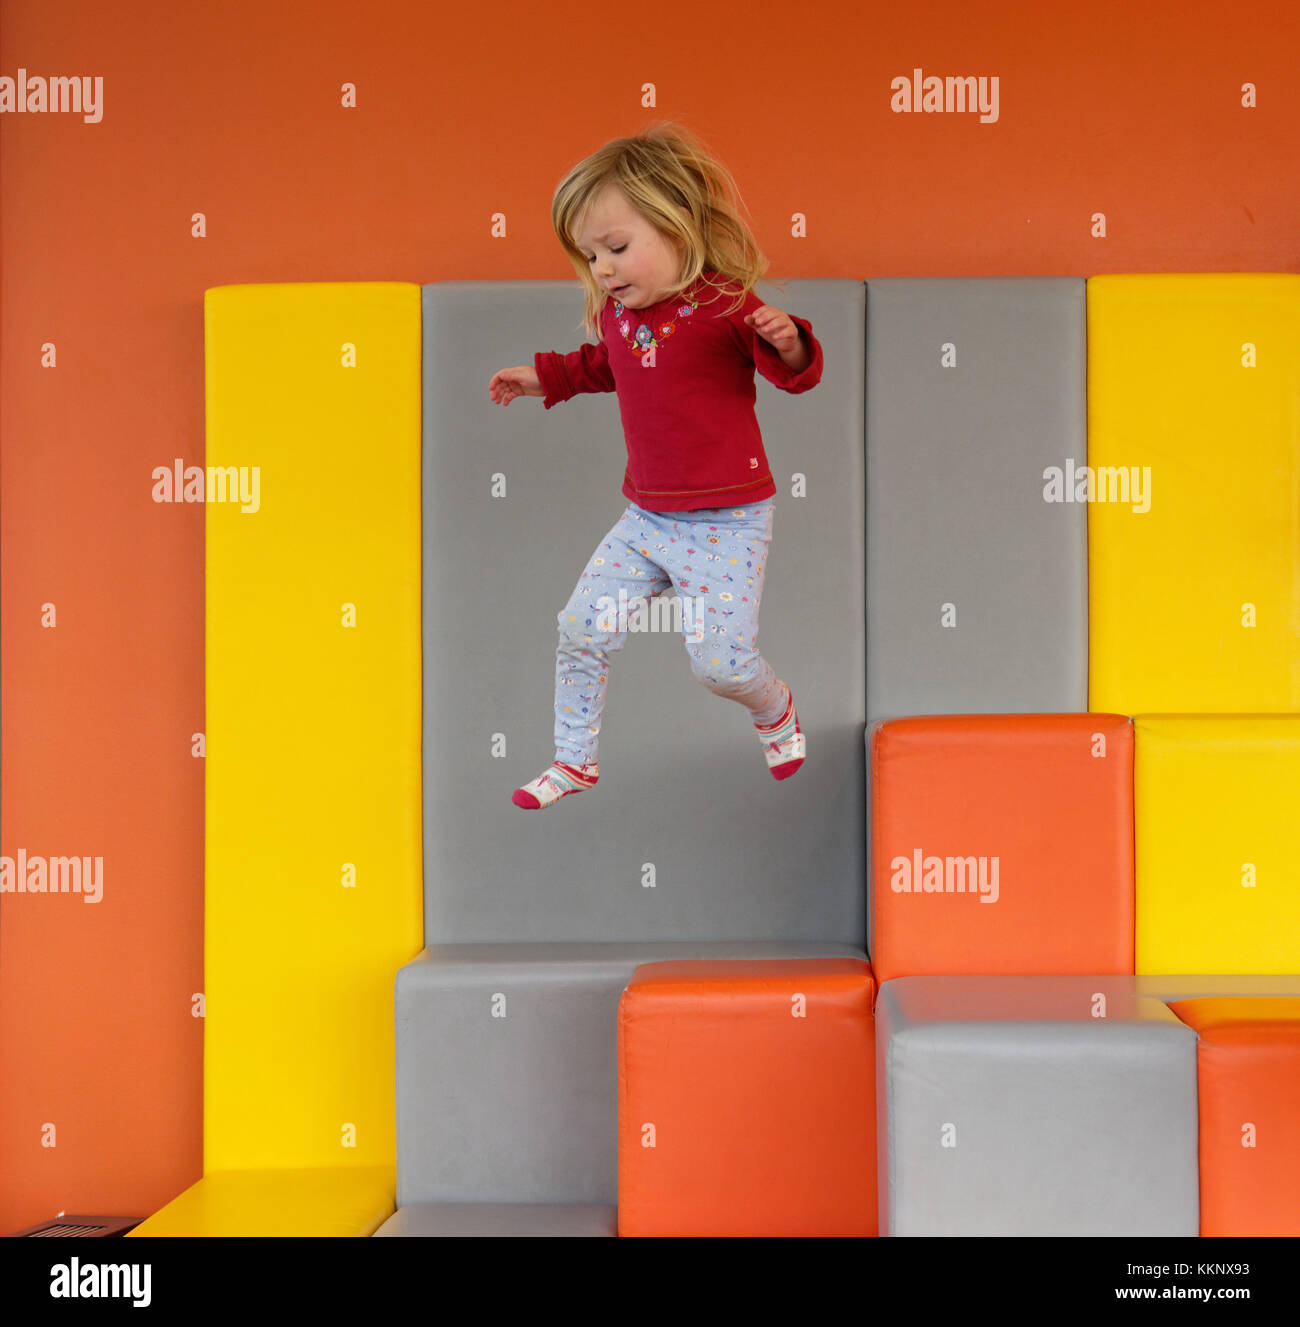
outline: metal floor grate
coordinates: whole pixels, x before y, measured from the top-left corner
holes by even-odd
[[[14,1237],[42,1238],[97,1237],[112,1237],[121,1236],[141,1222],[136,1218],[109,1217],[77,1215],[61,1216],[12,1233]]]

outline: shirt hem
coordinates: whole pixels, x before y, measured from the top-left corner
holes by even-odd
[[[765,478],[741,485],[734,485],[702,490],[639,490],[626,479],[622,488],[623,495],[649,510],[670,511],[744,504],[775,496],[776,490],[775,482],[769,474]]]

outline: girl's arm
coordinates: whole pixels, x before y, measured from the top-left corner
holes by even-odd
[[[795,394],[809,390],[820,382],[823,369],[822,348],[807,320],[763,304],[752,291],[744,305],[729,316],[728,321],[740,345],[762,376],[782,390]],[[761,333],[765,332],[779,340],[787,341],[791,324],[797,331],[797,339],[787,352],[797,364],[807,356],[802,368],[793,369],[778,348]],[[763,330],[756,330],[754,322]]]
[[[585,343],[576,350],[567,354],[546,351],[537,353],[534,358],[534,366],[545,392],[543,403],[546,408],[584,392],[610,392],[616,389],[604,339],[596,344]]]

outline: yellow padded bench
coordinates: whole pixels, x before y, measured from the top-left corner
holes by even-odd
[[[1300,710],[1300,277],[1292,274],[1103,275],[1088,280],[1088,467],[1099,480],[1089,508],[1089,710],[1119,713],[1268,713]]]
[[[127,1235],[157,1236],[371,1236],[394,1211],[394,1167],[352,1167],[211,1171]]]
[[[1292,974],[1300,969],[1300,715],[1232,715],[1138,716],[1134,723],[1135,912],[1135,958],[1137,974]]]
[[[239,502],[210,484],[206,509],[206,660],[204,1177],[133,1231],[134,1235],[368,1235],[395,1211],[394,974],[423,948],[421,744],[421,290],[406,283],[228,285],[205,292],[207,468],[228,467],[227,481],[244,479]]]

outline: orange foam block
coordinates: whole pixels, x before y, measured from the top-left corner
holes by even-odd
[[[1300,1236],[1300,997],[1211,997],[1171,1002],[1169,1008],[1197,1033],[1200,1189],[1200,1231],[1203,1236],[1239,1235]]]
[[[752,960],[676,960],[643,964],[636,969],[620,999],[618,1031],[619,1097],[618,1224],[620,1236],[863,1236],[876,1234],[874,977],[867,961],[848,957]]]
[[[871,732],[872,964],[878,982],[911,975],[1128,974],[1134,972],[1133,724],[1127,716],[1096,713],[914,716],[878,723]]]

